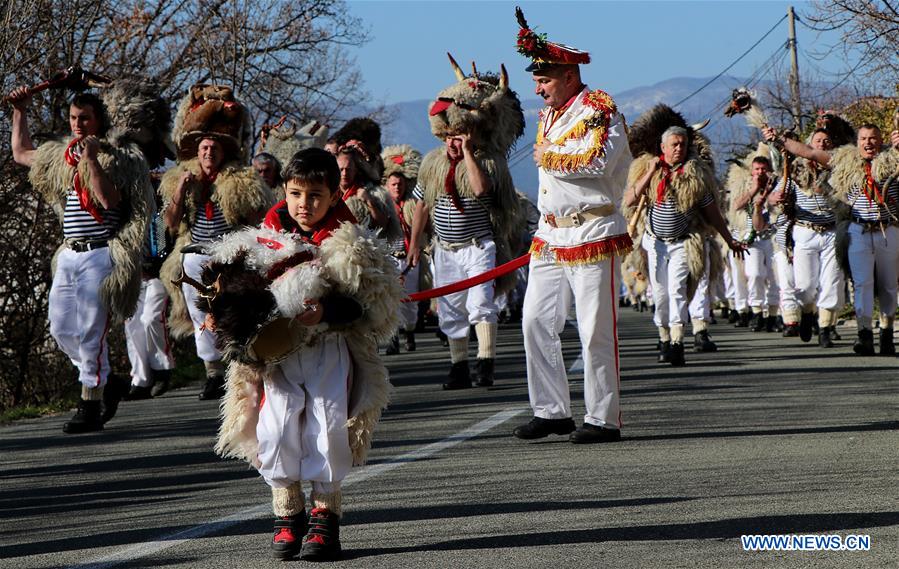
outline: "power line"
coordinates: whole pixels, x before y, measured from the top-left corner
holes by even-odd
[[[746,56],[775,30],[787,17],[785,14],[781,19],[758,40],[754,44],[723,70],[710,80],[686,97],[672,106],[676,108],[703,90],[723,75]]]

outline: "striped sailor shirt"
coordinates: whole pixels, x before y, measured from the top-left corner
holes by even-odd
[[[459,243],[473,240],[493,237],[493,230],[490,218],[490,211],[494,203],[493,193],[489,193],[485,196],[478,198],[459,197],[463,211],[458,211],[454,206],[450,198],[444,195],[439,198],[433,210],[433,222],[434,230],[439,240],[450,243]],[[424,189],[417,184],[412,197],[420,200],[424,198]]]
[[[100,210],[103,220],[100,224],[91,214],[81,208],[77,192],[72,186],[67,192],[63,221],[63,230],[64,238],[82,241],[99,241],[111,239],[120,223],[121,218],[119,208],[114,208],[107,210]]]
[[[192,242],[197,243],[209,242],[218,238],[230,231],[231,227],[227,222],[221,209],[216,203],[212,202],[213,217],[207,220],[205,207],[198,207],[195,216],[194,222],[191,228],[191,236]]]
[[[881,221],[886,224],[898,222],[899,216],[899,178],[893,180],[888,188],[880,188],[885,204],[881,204],[865,195],[864,191],[857,185],[853,186],[847,196],[848,200],[851,205],[851,214],[854,219],[866,222],[874,222]]]
[[[652,234],[658,238],[665,240],[675,240],[685,237],[690,224],[698,209],[703,208],[715,202],[711,192],[706,192],[698,201],[696,205],[687,212],[683,213],[677,210],[676,203],[669,194],[662,202],[650,203],[648,215],[649,227]]]

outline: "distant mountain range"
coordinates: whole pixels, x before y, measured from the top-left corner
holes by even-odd
[[[704,131],[712,140],[720,164],[729,157],[735,143],[749,143],[757,138],[757,134],[747,127],[741,115],[731,119],[724,118],[723,111],[730,100],[732,89],[744,85],[745,80],[724,75],[676,108],[689,123],[697,123],[709,118],[713,120]],[[708,78],[672,78],[650,86],[640,87],[612,94],[619,108],[630,124],[641,114],[656,104],[661,103],[672,105],[688,97],[708,82]],[[427,114],[429,100],[416,100],[389,105],[388,110],[395,119],[383,128],[383,144],[409,144],[424,153],[438,146],[440,142],[431,134]],[[530,148],[534,141],[538,111],[544,106],[538,98],[522,99],[526,123],[525,135],[518,141],[517,148],[523,151],[519,153],[513,151],[510,167],[517,187],[532,197],[536,197],[537,185],[537,172],[532,160]]]

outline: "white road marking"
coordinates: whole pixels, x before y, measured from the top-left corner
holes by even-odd
[[[194,539],[216,533],[245,521],[270,515],[271,505],[267,503],[240,511],[228,516],[176,533],[160,537],[153,541],[136,544],[120,551],[83,564],[72,565],[67,569],[106,569],[152,555]],[[423,459],[458,445],[483,433],[521,414],[528,409],[521,408],[504,410],[460,432],[385,462],[352,471],[342,484],[344,488],[353,484],[373,478],[406,464]]]

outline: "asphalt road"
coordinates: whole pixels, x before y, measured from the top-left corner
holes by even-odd
[[[520,329],[513,324],[501,327],[495,388],[441,392],[448,356],[430,333],[419,336],[419,351],[387,358],[397,392],[378,430],[368,467],[356,470],[344,485],[345,510],[341,533],[346,558],[335,566],[397,569],[427,567],[606,567],[610,568],[897,567],[899,552],[898,419],[899,359],[851,356],[852,326],[841,328],[845,339],[829,351],[775,334],[745,332],[720,323],[711,329],[721,351],[714,354],[687,354],[688,366],[677,369],[655,363],[655,334],[648,315],[624,309],[620,321],[624,441],[608,445],[573,445],[561,436],[528,443],[510,437],[513,426],[530,419]],[[0,426],[0,568],[124,567],[207,568],[282,567],[268,552],[271,526],[268,487],[242,463],[220,460],[212,452],[217,406],[196,400],[197,385],[148,401],[126,402],[101,434],[65,435],[60,431],[69,414]],[[869,551],[743,551],[743,534],[869,535]],[[579,348],[575,329],[569,327],[562,338],[568,364],[577,371]],[[582,411],[582,376],[576,371],[570,376],[577,421]]]

